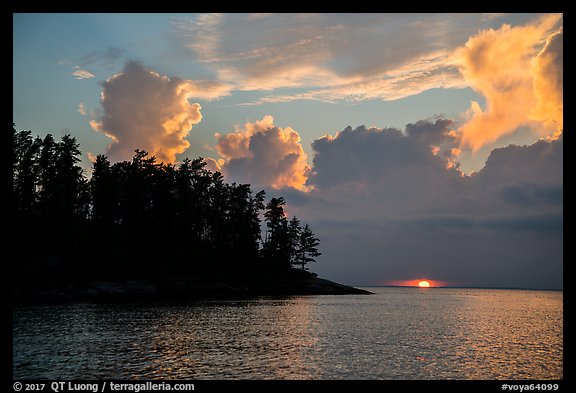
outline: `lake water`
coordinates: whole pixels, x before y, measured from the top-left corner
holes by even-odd
[[[199,302],[186,305],[84,304],[15,307],[13,313],[13,379],[372,379],[563,379],[563,293],[554,291],[422,288],[368,288],[376,295],[318,296]]]

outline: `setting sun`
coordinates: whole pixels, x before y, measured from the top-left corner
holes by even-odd
[[[441,280],[437,280],[418,278],[420,279],[404,280],[395,280],[387,281],[385,285],[395,286],[408,287],[431,288],[444,287],[455,283]]]

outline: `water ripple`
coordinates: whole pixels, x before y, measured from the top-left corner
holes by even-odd
[[[265,298],[243,301],[225,301],[194,303],[187,306],[90,304],[47,306],[18,306],[13,311],[13,378],[20,379],[394,379],[561,379],[563,375],[563,339],[562,292],[453,289],[371,288],[377,294],[372,296],[316,296],[279,299]]]

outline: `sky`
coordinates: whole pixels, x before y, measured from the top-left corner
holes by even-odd
[[[386,285],[425,278],[444,285],[519,288],[563,288],[563,14],[21,14],[13,14],[13,120],[17,129],[59,137],[68,133],[77,138],[83,152],[82,165],[89,177],[92,159],[104,153],[113,161],[130,160],[135,149],[144,149],[163,161],[177,164],[185,158],[205,157],[210,169],[221,171],[228,182],[250,183],[253,190],[266,189],[269,196],[285,196],[288,213],[309,224],[319,238],[322,255],[311,269],[322,277],[353,285]]]

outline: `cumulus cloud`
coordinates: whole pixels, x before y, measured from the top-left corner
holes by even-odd
[[[562,288],[563,192],[563,140],[542,140],[527,146],[512,145],[494,150],[481,170],[472,176],[463,175],[451,162],[456,161],[459,141],[454,132],[455,123],[447,118],[410,123],[404,130],[388,128],[349,127],[335,134],[318,139],[313,144],[315,155],[307,184],[311,187],[307,193],[283,191],[293,214],[306,218],[322,241],[322,260],[314,270],[321,275],[344,282],[367,285],[381,285],[394,280],[411,280],[416,276],[444,281],[451,285],[481,285]]]
[[[458,160],[454,150],[459,141],[454,137],[453,122],[448,119],[438,119],[434,121],[421,121],[407,125],[405,129],[384,128],[348,127],[334,136],[328,135],[317,140],[312,145],[315,153],[307,184],[312,187],[311,197],[320,197],[324,202],[330,199],[346,205],[345,201],[362,200],[366,203],[352,209],[356,218],[375,218],[375,211],[384,216],[401,220],[408,217],[433,214],[460,218],[470,215],[483,214],[487,216],[507,214],[533,214],[535,205],[539,208],[538,213],[561,209],[561,192],[563,185],[563,138],[553,141],[541,140],[529,146],[510,146],[493,150],[484,167],[472,176],[464,175],[453,162]],[[457,223],[464,221],[452,220]]]
[[[479,197],[483,195],[486,199],[490,195],[495,196],[489,199],[491,206],[483,206],[483,210],[487,211],[496,209],[500,207],[508,214],[521,211],[543,214],[549,211],[557,211],[562,206],[563,174],[563,138],[561,135],[556,141],[549,141],[541,140],[529,146],[510,146],[493,150],[483,169],[471,179],[474,187],[474,193]]]
[[[330,193],[342,193],[350,195],[373,195],[383,205],[383,209],[396,209],[399,204],[405,204],[422,193],[430,195],[445,182],[458,181],[461,175],[456,166],[448,165],[453,157],[452,149],[457,144],[452,136],[453,122],[448,119],[438,119],[434,121],[422,121],[407,125],[404,131],[393,128],[368,128],[361,126],[354,129],[348,127],[334,136],[328,135],[315,141],[312,146],[315,152],[312,170],[307,184],[321,190],[331,190]]]
[[[462,144],[476,151],[482,147],[516,131],[522,126],[530,126],[531,130],[542,136],[554,134],[558,131],[557,127],[551,128],[549,122],[558,120],[562,113],[561,69],[562,55],[562,37],[553,30],[563,16],[555,14],[544,16],[535,23],[513,27],[505,24],[497,30],[491,29],[485,30],[470,38],[463,47],[455,51],[454,58],[466,82],[486,98],[486,108],[482,109],[479,103],[472,102],[466,123],[460,128]],[[539,49],[548,37],[549,42],[539,54]]]
[[[298,132],[289,127],[283,128],[278,127],[273,124],[274,120],[272,116],[265,116],[264,118],[253,123],[247,123],[241,128],[237,127],[235,132],[227,134],[215,134],[217,141],[215,148],[222,160],[221,170],[230,180],[245,182],[260,186],[270,186],[275,189],[289,187],[304,190],[308,171],[307,156],[301,145]]]
[[[107,79],[102,85],[101,101],[102,113],[98,118],[91,121],[92,128],[107,135],[112,141],[106,153],[114,160],[122,160],[131,158],[135,149],[144,149],[164,162],[175,162],[177,154],[183,153],[191,144],[185,139],[193,125],[199,123],[202,119],[200,104],[188,102],[191,97],[206,95],[206,93],[196,90],[196,83],[175,77],[171,78],[159,74],[134,61],[128,61],[121,72]]]

